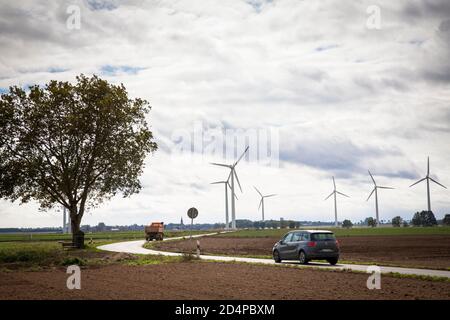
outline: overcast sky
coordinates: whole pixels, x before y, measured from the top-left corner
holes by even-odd
[[[228,158],[218,152],[209,152],[205,146],[219,145],[226,132],[244,139],[255,133],[270,136],[272,154],[269,161],[254,156],[260,144],[249,142],[251,154],[236,167],[244,192],[237,192],[237,218],[259,220],[258,199],[253,184],[264,193],[278,193],[266,201],[266,219],[334,220],[333,200],[323,201],[333,188],[331,177],[336,176],[338,190],[351,196],[338,199],[339,220],[348,219],[355,221],[374,215],[374,199],[366,200],[373,186],[367,171],[371,170],[380,185],[393,186],[396,190],[379,190],[380,218],[386,220],[398,215],[410,219],[415,211],[426,209],[426,183],[409,188],[412,183],[426,175],[426,160],[430,155],[432,176],[450,188],[450,4],[448,0],[424,1],[368,1],[232,0],[226,1],[200,0],[156,1],[128,0],[12,1],[0,0],[0,93],[7,91],[10,85],[44,84],[51,79],[73,81],[78,74],[96,74],[114,83],[124,83],[131,97],[146,98],[153,107],[148,119],[160,148],[153,156],[149,156],[142,178],[143,188],[140,194],[124,199],[119,196],[86,214],[81,224],[143,224],[154,221],[178,222],[191,205],[199,209],[198,222],[224,222],[224,187],[208,183],[227,178],[227,169],[213,166],[208,162],[232,162],[230,152],[240,153],[244,146],[240,144],[224,143]],[[37,212],[38,204],[20,205],[0,200],[0,227],[41,226],[61,226],[61,214],[55,211]],[[432,184],[432,208],[438,218],[450,212],[450,191]],[[186,152],[187,136],[200,131],[203,135],[200,148],[194,141],[194,152]],[[77,7],[80,13],[80,29],[76,28]],[[212,135],[219,138],[211,144],[208,140]]]

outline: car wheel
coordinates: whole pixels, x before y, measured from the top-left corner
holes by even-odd
[[[278,251],[276,249],[273,253],[273,258],[275,262],[276,263],[280,263],[281,261],[281,259]]]
[[[332,265],[336,265],[338,261],[338,258],[329,258],[331,259],[327,259],[328,263],[330,263]]]
[[[299,260],[300,264],[307,264],[308,262],[306,255],[304,251],[300,251],[299,256]]]

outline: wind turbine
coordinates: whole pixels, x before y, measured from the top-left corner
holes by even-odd
[[[261,197],[261,199],[259,204],[258,211],[262,206],[262,221],[264,221],[265,220],[264,215],[264,199],[270,197],[276,196],[276,194],[264,195],[254,186],[255,189]]]
[[[368,201],[374,192],[375,194],[376,213],[376,224],[378,227],[379,223],[379,215],[378,196],[378,189],[395,189],[391,187],[378,186],[376,183],[374,178],[369,170],[368,171],[368,172],[374,184],[374,188],[370,194],[366,201]]]
[[[228,187],[230,187],[229,179],[231,177],[228,177],[228,179],[225,181],[219,181],[211,183],[212,184],[224,184],[225,188],[225,205],[226,223],[226,227],[224,228],[228,229],[229,227],[229,219],[228,200]],[[238,199],[236,195],[234,195],[236,199]]]
[[[338,191],[337,192],[334,176],[331,178],[333,179],[333,183],[334,189],[332,193],[327,197],[324,199],[326,200],[332,196],[333,195],[334,195],[334,199],[335,215],[335,226],[338,227],[337,209],[337,194],[339,194],[341,195],[349,198],[350,197],[346,195]]]
[[[430,177],[430,169],[429,158],[428,156],[427,167],[427,173],[426,177],[423,178],[416,182],[409,187],[411,187],[425,180],[427,181],[427,195],[428,207],[428,211],[431,212],[431,208],[430,189],[430,180],[435,183],[446,189],[447,189],[446,187]]]
[[[231,197],[232,225],[232,229],[236,229],[236,225],[235,204],[235,197],[234,180],[235,178],[242,193],[242,188],[237,175],[235,167],[244,156],[247,151],[248,151],[249,147],[247,146],[245,150],[242,154],[238,159],[238,160],[231,165],[224,164],[218,163],[210,163],[213,165],[225,167],[229,168],[230,170],[229,178],[227,179],[228,181],[231,177],[231,187],[230,185],[232,195]]]

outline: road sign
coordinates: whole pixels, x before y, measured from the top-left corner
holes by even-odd
[[[192,219],[195,219],[198,215],[198,210],[195,208],[190,208],[187,213],[188,217]]]
[[[190,238],[192,243],[192,237],[193,223],[193,219],[195,219],[198,215],[198,210],[195,208],[193,207],[189,209],[187,213],[188,216],[191,220],[191,233]]]

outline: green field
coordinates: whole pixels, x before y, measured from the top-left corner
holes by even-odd
[[[126,263],[135,265],[161,263],[182,260],[183,258],[164,257],[154,256],[127,255],[119,260],[110,257],[118,254],[99,250],[96,246],[126,240],[140,239],[144,240],[144,232],[137,231],[135,232],[111,232],[85,233],[85,240],[86,248],[81,250],[63,250],[61,245],[58,241],[71,239],[71,234],[31,234],[0,234],[0,270],[28,269],[32,270],[58,266],[63,266],[72,264],[87,265],[93,265],[109,263]],[[189,236],[191,231],[165,231],[165,238],[181,236]],[[212,232],[209,230],[195,230],[191,234],[199,234]],[[92,243],[89,242],[92,237]]]
[[[450,227],[443,227],[408,227],[407,228],[401,227],[397,228],[391,227],[367,228],[355,228],[347,229],[330,227],[310,228],[302,228],[305,229],[323,229],[333,231],[337,237],[362,236],[386,236],[393,235],[391,236],[400,235],[450,235]],[[217,235],[217,237],[244,237],[248,238],[269,237],[281,237],[286,233],[294,229],[246,229],[224,234]]]
[[[139,255],[132,255],[126,254],[123,258],[111,257],[118,254],[99,250],[97,246],[114,242],[133,239],[140,239],[144,240],[144,236],[143,232],[109,232],[105,233],[96,233],[92,234],[93,243],[89,244],[91,234],[86,234],[86,248],[81,250],[64,250],[58,240],[69,240],[71,235],[51,234],[34,234],[31,242],[30,237],[20,237],[24,235],[6,234],[0,235],[1,239],[0,244],[0,269],[12,270],[17,269],[28,269],[32,270],[58,266],[64,266],[72,264],[85,265],[93,265],[113,263],[126,263],[134,265],[161,263],[183,260],[183,257],[179,258]],[[170,231],[165,233],[165,237],[186,236],[190,235],[190,231]],[[193,234],[207,233],[211,231],[193,231]]]
[[[54,241],[69,240],[72,238],[71,234],[51,233],[4,233],[0,233],[0,242],[23,241]],[[106,232],[86,233],[85,236],[86,241],[89,241],[90,239],[97,240],[121,240],[144,239],[144,231],[138,231],[116,232],[112,231],[110,232]],[[164,233],[165,237],[170,237],[190,235],[191,231],[187,231],[167,231]],[[195,230],[191,232],[195,234],[207,233],[211,231],[203,230]]]

